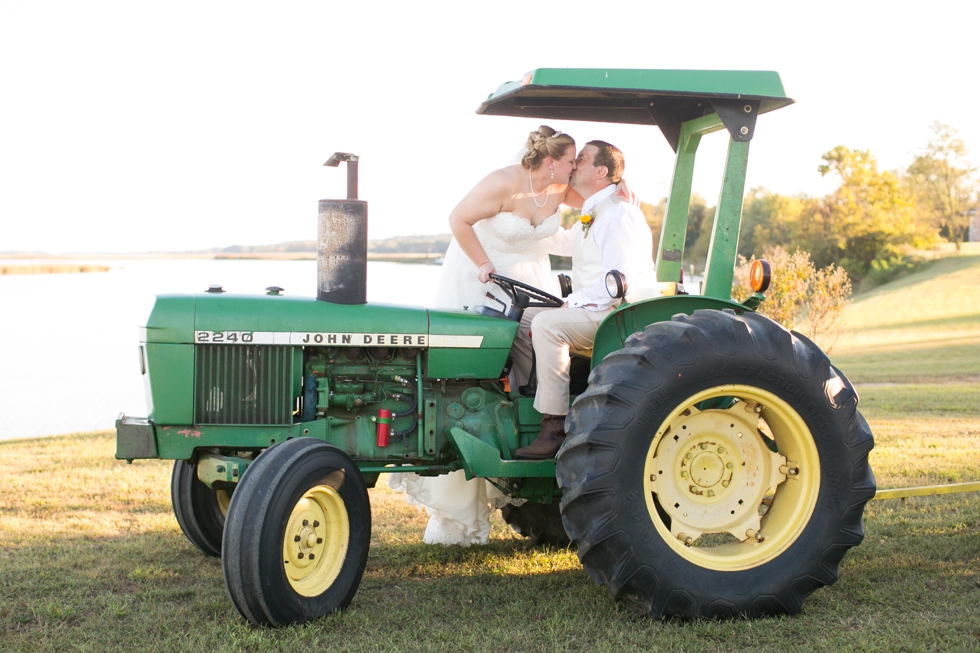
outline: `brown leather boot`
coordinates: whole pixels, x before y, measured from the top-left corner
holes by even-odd
[[[565,415],[543,415],[541,431],[533,443],[514,452],[514,458],[533,459],[546,459],[554,457],[564,441],[565,437],[564,425]]]

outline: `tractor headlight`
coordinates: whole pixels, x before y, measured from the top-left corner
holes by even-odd
[[[607,291],[612,298],[619,299],[624,298],[628,290],[628,286],[625,274],[617,270],[610,270],[605,277],[605,282]]]

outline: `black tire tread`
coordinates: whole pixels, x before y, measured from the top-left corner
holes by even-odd
[[[561,510],[566,529],[587,572],[618,602],[649,615],[717,618],[800,612],[804,598],[821,586],[835,583],[843,555],[864,538],[863,507],[875,492],[874,477],[867,460],[874,441],[865,419],[857,411],[857,393],[817,346],[808,339],[752,312],[738,315],[731,311],[704,310],[653,325],[627,339],[624,348],[608,355],[592,372],[589,389],[576,400],[565,423],[569,434],[558,456],[558,482],[563,491]],[[827,399],[842,436],[833,445],[844,472],[835,509],[836,531],[819,542],[815,562],[801,565],[791,578],[762,578],[756,594],[720,596],[705,588],[691,589],[666,581],[679,560],[640,560],[636,541],[641,535],[635,531],[638,487],[625,486],[623,469],[636,454],[623,441],[625,428],[655,430],[666,413],[657,407],[679,382],[695,383],[698,376],[707,379],[713,367],[733,360],[782,367],[785,379],[798,378],[800,383],[783,381],[787,387],[821,384],[835,373],[843,382],[843,389]],[[824,496],[826,489],[822,483],[816,511],[826,510]]]
[[[216,557],[221,555],[222,539],[224,524],[224,518],[218,507],[215,492],[198,479],[196,466],[184,460],[176,460],[171,474],[171,500],[174,514],[182,531],[187,539],[206,555]]]
[[[370,535],[370,507],[364,480],[353,461],[339,449],[314,438],[297,438],[273,446],[263,452],[247,469],[234,493],[227,517],[222,553],[223,572],[228,592],[240,614],[253,624],[278,626],[309,621],[334,610],[346,608],[354,596],[366,565]],[[349,504],[352,539],[345,568],[340,574],[350,581],[344,592],[332,608],[319,613],[311,613],[307,604],[292,605],[270,592],[269,570],[262,567],[263,554],[270,549],[264,545],[265,528],[275,528],[275,519],[270,526],[270,515],[277,501],[281,501],[280,488],[301,471],[310,472],[309,465],[318,462],[317,456],[329,458],[352,473],[344,475],[351,480],[354,496],[359,505]],[[282,564],[277,550],[272,568]]]

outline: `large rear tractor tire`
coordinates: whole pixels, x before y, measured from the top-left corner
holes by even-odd
[[[532,501],[527,501],[520,505],[507,504],[502,507],[501,512],[503,520],[516,532],[529,539],[532,545],[544,544],[563,548],[570,546],[570,540],[563,526],[558,502],[554,501],[550,504],[545,504]]]
[[[573,404],[566,423],[569,435],[557,459],[557,477],[564,494],[561,504],[562,517],[585,569],[614,599],[639,612],[660,617],[705,618],[748,617],[801,611],[803,599],[821,586],[835,583],[845,551],[863,541],[863,507],[875,494],[875,481],[867,460],[874,443],[869,428],[857,410],[858,394],[814,343],[758,314],[699,310],[691,316],[679,315],[631,337],[624,348],[607,356],[592,374],[589,389]]]
[[[229,507],[231,494],[225,490],[213,490],[197,478],[197,466],[182,460],[177,460],[174,465],[171,480],[171,497],[174,514],[182,531],[190,542],[208,556],[220,556],[225,517]]]
[[[317,439],[297,438],[266,449],[247,469],[233,496],[226,523],[222,555],[222,563],[227,589],[238,612],[253,624],[277,626],[311,621],[349,605],[359,585],[366,563],[370,541],[371,519],[367,489],[358,467],[344,452]]]

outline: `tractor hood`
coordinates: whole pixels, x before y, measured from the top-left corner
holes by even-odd
[[[255,296],[220,293],[204,293],[192,295],[159,295],[139,339],[146,344],[187,345],[261,345],[319,347],[411,347],[428,351],[426,376],[442,378],[496,378],[507,359],[518,325],[512,321],[482,316],[468,311],[440,310],[381,304],[337,304],[313,299],[272,294]]]

